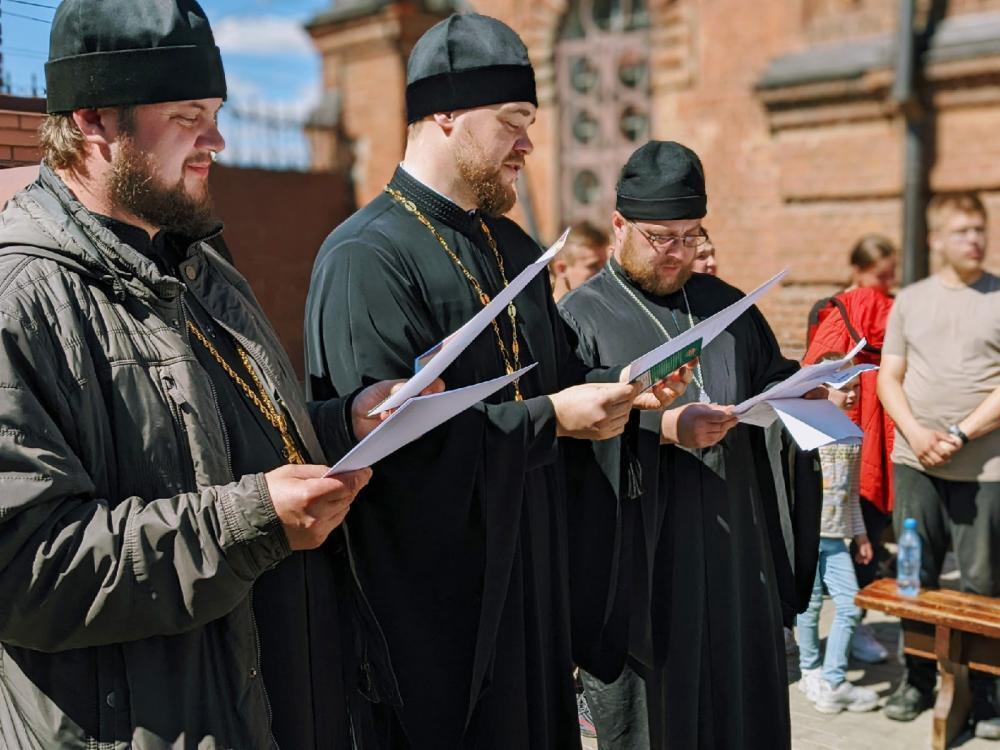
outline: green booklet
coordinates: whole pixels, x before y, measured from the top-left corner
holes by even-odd
[[[635,380],[641,383],[643,392],[647,390],[660,380],[666,377],[685,364],[699,357],[702,349],[702,339],[698,338],[688,346],[676,352],[639,375]]]

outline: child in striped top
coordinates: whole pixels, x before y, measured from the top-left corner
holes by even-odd
[[[819,450],[823,479],[823,501],[819,555],[815,582],[808,609],[798,616],[801,679],[798,686],[822,713],[838,713],[843,710],[868,711],[876,708],[878,697],[874,691],[851,684],[845,677],[851,639],[862,614],[853,601],[859,588],[846,539],[853,538],[857,548],[857,561],[863,564],[872,560],[872,547],[866,533],[859,504],[860,444],[823,446]],[[837,608],[827,643],[825,657],[821,663],[818,629],[824,584]],[[856,379],[838,388],[830,388],[829,399],[841,409],[849,410],[857,399],[858,383]]]

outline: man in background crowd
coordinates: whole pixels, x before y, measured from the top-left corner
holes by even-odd
[[[572,226],[564,247],[550,263],[549,269],[554,298],[557,302],[568,292],[580,286],[602,269],[607,262],[609,238],[606,233],[589,222],[583,221]]]
[[[974,194],[937,195],[928,205],[929,246],[942,262],[938,273],[901,290],[890,313],[878,379],[878,395],[897,426],[893,454],[895,488],[894,527],[898,538],[904,518],[915,518],[922,543],[921,585],[936,588],[945,555],[951,545],[957,558],[962,590],[986,596],[1000,596],[1000,287],[1000,278],[983,270],[986,247],[986,210]],[[905,676],[884,709],[887,718],[910,722],[932,704],[936,678],[935,662],[907,654]],[[978,737],[1000,740],[998,678],[971,671],[975,732]]]
[[[703,273],[714,276],[718,276],[718,264],[716,256],[716,249],[706,228],[702,225],[702,230],[704,234],[705,240],[698,248],[692,268],[695,273]]]

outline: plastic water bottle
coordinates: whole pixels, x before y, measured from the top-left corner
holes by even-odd
[[[920,591],[921,540],[917,532],[917,520],[912,518],[906,518],[903,523],[903,530],[898,541],[897,568],[897,590],[900,595],[909,596],[916,596]]]

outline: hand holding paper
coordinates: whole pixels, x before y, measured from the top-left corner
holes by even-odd
[[[731,428],[737,424],[737,419],[731,413],[731,407],[699,403],[691,403],[677,409],[665,412],[661,424],[661,442],[675,443],[688,448],[705,448],[716,444],[722,440]]]
[[[325,467],[315,465],[287,464],[265,474],[264,478],[274,510],[281,523],[292,550],[314,549],[322,544],[333,529],[340,525],[358,493],[368,482],[372,475],[371,469],[364,468],[330,477],[325,474]]]
[[[667,408],[686,391],[686,389],[693,379],[698,360],[694,359],[671,371],[665,376],[654,382],[648,390],[642,390],[634,401],[632,407],[639,410],[662,410]],[[621,382],[630,382],[623,379],[628,374],[623,370]],[[638,387],[643,388],[640,380]]]
[[[371,411],[406,384],[407,380],[389,380],[378,382],[366,388],[357,395],[351,405],[351,416],[354,435],[359,440],[363,439],[391,415],[391,411],[387,410],[379,411]],[[441,379],[435,379],[418,395],[427,396],[444,391],[445,385]]]
[[[380,424],[327,472],[327,476],[368,467],[478,402],[486,398],[532,369],[534,364],[513,373],[478,384],[436,394],[411,398]]]
[[[638,386],[630,383],[588,383],[570,387],[549,396],[554,408],[557,424],[557,436],[591,440],[605,440],[620,434],[628,420]]]

